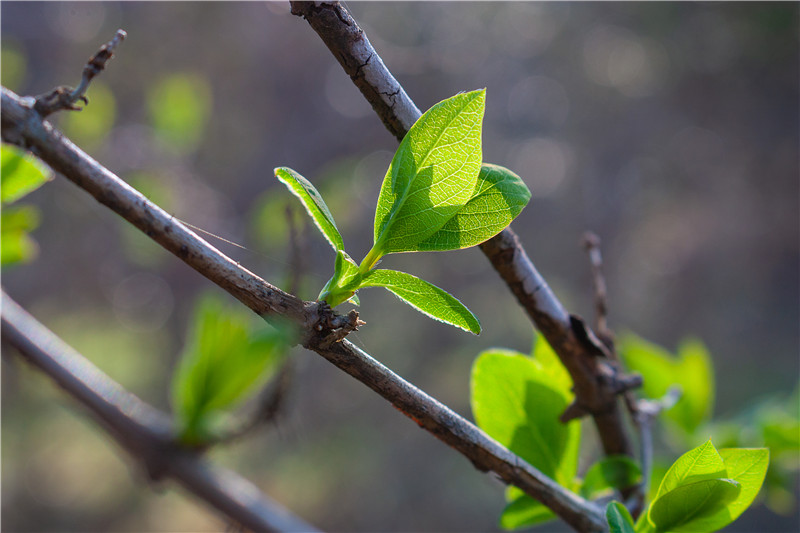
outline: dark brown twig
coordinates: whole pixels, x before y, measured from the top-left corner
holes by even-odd
[[[624,379],[618,375],[617,367],[607,360],[608,350],[580,318],[568,313],[531,262],[511,227],[479,246],[535,324],[556,352],[573,378],[576,401],[561,418],[565,420],[590,414],[594,419],[606,454],[622,454],[633,456],[633,450],[617,400],[618,393],[636,385],[636,378]],[[292,13],[303,17],[313,28],[372,106],[390,132],[400,140],[422,114],[392,75],[369,42],[364,32],[341,2],[321,2],[291,1]]]
[[[595,315],[594,328],[598,336],[606,345],[613,354],[614,351],[613,332],[609,329],[607,319],[608,312],[607,297],[607,289],[604,275],[603,274],[603,263],[600,245],[600,238],[594,232],[586,232],[581,240],[584,248],[588,254],[592,271],[592,278],[594,290]]]
[[[113,51],[124,39],[127,35],[124,30],[118,29],[114,37],[107,43],[101,46],[99,50],[89,59],[84,69],[79,86],[75,89],[65,86],[58,87],[48,93],[38,96],[35,100],[34,108],[43,118],[59,110],[71,110],[80,111],[82,108],[75,105],[79,100],[89,104],[85,94],[93,78],[103,71],[107,61],[113,57]]]
[[[152,480],[172,478],[187,490],[230,518],[254,531],[317,531],[313,527],[294,516],[262,494],[253,484],[234,473],[211,465],[198,455],[173,445],[172,428],[168,417],[125,390],[61,340],[2,292],[2,339],[16,348],[24,359],[48,376],[77,401],[103,426],[116,441],[136,459],[142,462]]]

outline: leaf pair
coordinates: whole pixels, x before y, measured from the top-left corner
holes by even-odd
[[[717,449],[708,441],[702,445],[684,454],[672,465],[663,478],[657,493],[647,512],[643,513],[636,524],[636,533],[652,532],[656,533],[700,531],[709,532],[719,530],[734,521],[754,500],[764,480],[769,462],[769,450],[765,448],[751,449],[741,448]]]
[[[2,208],[0,215],[0,264],[4,266],[30,261],[37,255],[37,245],[29,235],[39,224],[39,212],[37,208],[27,205],[9,206],[13,203],[37,189],[52,178],[52,171],[42,162],[32,155],[11,145],[3,144],[0,153],[0,201]]]
[[[243,402],[269,380],[284,357],[288,347],[288,331],[276,330],[263,331],[262,322],[256,324],[251,314],[240,309],[225,306],[218,300],[209,296],[200,300],[196,307],[186,345],[172,383],[172,401],[181,440],[185,443],[198,444],[213,438],[219,430],[223,417],[223,412]]]
[[[420,117],[405,136],[393,158],[382,184],[376,209],[374,227],[374,245],[359,265],[345,252],[343,239],[327,206],[314,186],[296,171],[285,167],[275,168],[275,174],[303,204],[316,225],[337,253],[334,274],[321,291],[319,298],[334,306],[349,300],[358,304],[356,293],[362,287],[382,286],[428,316],[476,334],[480,332],[480,322],[462,303],[442,289],[409,274],[390,270],[372,270],[383,256],[390,253],[455,250],[477,245],[503,230],[521,211],[530,199],[530,192],[517,175],[501,166],[482,164],[481,135],[485,101],[485,89],[454,96],[437,104]]]

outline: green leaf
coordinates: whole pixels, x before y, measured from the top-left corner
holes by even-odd
[[[711,514],[695,524],[699,530],[716,530],[726,526],[735,520],[751,505],[758,493],[764,481],[769,464],[770,451],[765,448],[753,449],[736,448],[732,449],[720,449],[719,453],[723,460],[727,471],[727,476],[740,484],[741,489],[736,498],[728,502],[725,508]]]
[[[301,202],[322,234],[336,251],[344,250],[343,239],[334,221],[333,216],[316,188],[304,177],[292,169],[285,167],[279,167],[274,170],[276,177],[289,188],[289,189]]]
[[[680,385],[682,392],[681,397],[674,407],[664,414],[665,418],[677,426],[687,435],[691,435],[705,422],[709,420],[713,409],[714,381],[713,366],[707,350],[700,341],[691,339],[683,342],[679,348],[677,357],[672,356],[667,350],[628,333],[619,342],[619,352],[627,367],[642,374],[644,381],[643,389],[645,394],[652,398],[661,398],[673,384]]]
[[[632,517],[626,507],[619,502],[613,501],[606,506],[606,516],[608,523],[610,533],[634,533],[634,525]]]
[[[610,489],[623,489],[633,486],[641,479],[641,470],[638,464],[627,456],[621,455],[614,455],[603,458],[590,467],[586,473],[581,488],[581,494],[587,498],[594,498]]]
[[[506,506],[499,519],[500,527],[507,530],[511,530],[536,525],[555,519],[556,515],[548,508],[540,502],[523,493],[518,497],[514,499]]]
[[[53,177],[53,172],[47,165],[33,155],[14,146],[3,143],[0,147],[0,200],[4,206],[14,202],[37,189]]]
[[[492,437],[548,476],[566,486],[571,484],[575,475],[577,448],[580,438],[580,424],[577,420],[563,425],[558,418],[572,399],[572,393],[557,386],[538,362],[528,356],[512,351],[495,349],[481,353],[473,365],[471,377],[471,401],[473,414],[478,425]]]
[[[710,440],[687,452],[677,459],[667,472],[662,480],[654,500],[671,491],[683,485],[701,480],[715,478],[729,478],[722,458]]]
[[[205,297],[197,306],[186,345],[172,383],[172,401],[178,420],[182,439],[186,442],[201,442],[211,436],[214,430],[212,426],[218,411],[230,408],[242,402],[267,380],[285,353],[286,345],[286,333],[278,330],[259,333],[254,329],[251,314],[237,308],[228,308],[215,298]]]
[[[467,248],[482,243],[497,234],[510,224],[527,204],[531,196],[529,189],[517,175],[508,169],[501,166],[483,163],[473,195],[466,204],[435,233],[417,245],[414,249],[422,251],[442,251]]]
[[[452,325],[475,334],[479,334],[481,329],[478,319],[457,299],[443,290],[410,274],[391,270],[372,270],[363,275],[360,286],[365,287],[384,287],[413,307],[429,317]]]
[[[419,244],[438,231],[466,204],[474,192],[482,162],[481,137],[485,100],[485,90],[478,90],[451,97],[435,105],[420,117],[405,136],[393,158],[382,185],[376,210],[374,230],[374,246],[368,257],[365,271],[372,267],[379,257],[388,253],[416,251]]]
[[[39,224],[39,210],[33,206],[25,205],[4,207],[0,213],[0,265],[7,266],[18,263],[28,262],[35,258],[38,251],[38,247],[35,241],[29,236],[29,232],[36,228]]]
[[[724,515],[729,504],[737,498],[741,490],[740,484],[735,479],[707,479],[682,485],[662,495],[654,500],[648,512],[648,519],[657,533],[668,532],[682,532],[715,531],[731,522]],[[708,519],[713,516],[720,517],[718,523]]]
[[[325,300],[332,308],[348,300],[355,299],[356,306],[360,303],[354,292],[359,288],[362,278],[358,266],[350,257],[347,253],[342,250],[337,250],[334,275],[325,285],[318,296],[318,300]]]

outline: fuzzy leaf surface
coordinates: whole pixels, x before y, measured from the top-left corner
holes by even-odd
[[[363,275],[360,287],[384,287],[417,310],[434,319],[454,326],[477,335],[481,330],[479,320],[460,301],[445,291],[428,282],[407,273],[397,271],[380,269],[370,271]]]

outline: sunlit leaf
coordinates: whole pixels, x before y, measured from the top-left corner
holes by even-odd
[[[577,420],[563,425],[558,418],[572,399],[572,395],[568,390],[558,387],[537,362],[530,357],[513,351],[495,349],[481,353],[473,365],[471,380],[471,401],[473,414],[478,425],[492,437],[538,469],[563,485],[569,485],[575,476],[573,455],[577,455],[577,443],[580,438],[580,424]]]
[[[501,166],[483,163],[482,167],[472,196],[464,206],[435,233],[417,245],[416,249],[422,251],[439,251],[459,249],[477,245],[496,235],[511,223],[527,204],[531,196],[529,189],[519,177],[508,169]]]
[[[418,245],[443,227],[467,202],[474,193],[482,161],[481,135],[485,101],[485,89],[453,96],[433,106],[409,130],[396,152],[382,185],[375,214],[374,245],[370,261],[388,253],[419,250]]]
[[[481,329],[478,319],[457,299],[445,291],[423,280],[407,273],[390,270],[372,270],[363,275],[360,287],[384,287],[417,310],[434,319],[457,327],[475,334],[479,334]]]
[[[654,500],[684,484],[712,478],[729,478],[722,458],[710,440],[687,452],[677,459],[667,472],[662,480]]]
[[[687,483],[665,493],[654,500],[649,509],[648,518],[657,533],[678,532],[715,531],[731,522],[730,516],[724,516],[728,511],[728,505],[737,498],[741,490],[740,484],[736,480],[716,478]]]
[[[301,202],[322,234],[335,250],[344,250],[343,240],[330,211],[318,191],[308,180],[292,169],[285,167],[281,167],[274,170],[276,176]]]

